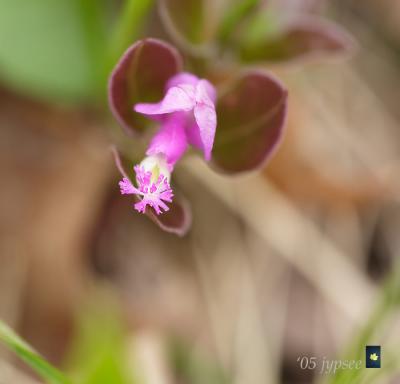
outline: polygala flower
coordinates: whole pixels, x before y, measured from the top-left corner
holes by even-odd
[[[160,126],[158,130],[151,140],[146,153],[147,157],[138,165],[134,167],[136,175],[137,188],[132,184],[128,178],[124,177],[119,183],[122,194],[134,194],[140,199],[134,206],[137,211],[145,213],[147,206],[152,207],[157,215],[170,209],[166,203],[172,203],[173,193],[170,184],[170,178],[175,165],[185,153],[189,144],[203,152],[206,160],[210,160],[215,134],[217,121],[215,107],[216,92],[214,86],[207,80],[198,78],[194,75],[189,73],[179,73],[167,81],[165,97],[158,103],[139,103],[134,106],[134,110],[150,117],[159,122]]]
[[[157,215],[169,209],[165,202],[172,202],[173,193],[169,183],[170,177],[170,170],[162,154],[154,156],[150,156],[144,159],[140,164],[135,166],[134,170],[136,174],[136,180],[138,185],[137,189],[126,176],[119,183],[121,194],[133,194],[138,196],[140,200],[134,206],[138,212],[145,213],[147,205],[153,208]]]
[[[206,161],[210,160],[214,139],[217,121],[215,107],[216,91],[212,84],[208,81],[204,79],[200,79],[189,73],[179,73],[171,78],[168,82],[165,97],[158,103],[153,104],[145,103],[139,103],[134,106],[134,111],[150,116],[163,119],[166,115],[166,119],[174,121],[184,130],[187,142],[193,146],[203,151]]]
[[[130,195],[135,201],[135,210],[145,214],[163,230],[181,236],[185,235],[191,226],[192,216],[190,203],[177,185],[172,192],[171,181],[175,166],[190,147],[200,151],[206,161],[212,161],[214,170],[233,175],[260,169],[275,153],[283,136],[287,112],[287,89],[276,77],[263,69],[249,68],[226,77],[226,91],[218,97],[218,107],[216,108],[216,89],[209,81],[181,71],[184,64],[180,53],[171,44],[154,38],[144,38],[128,47],[110,74],[108,86],[108,95],[111,112],[128,135],[133,138],[147,137],[148,119],[152,119],[155,133],[148,141],[144,160],[134,167],[135,177],[131,178],[126,169],[127,156],[121,156],[116,147],[113,151],[115,163],[122,176],[120,183],[121,193]],[[216,132],[217,120],[216,109],[218,113],[218,132]],[[205,66],[213,72],[212,64]],[[189,64],[193,64],[188,56]]]

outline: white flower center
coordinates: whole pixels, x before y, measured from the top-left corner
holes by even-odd
[[[166,178],[168,182],[170,181],[171,173],[170,171],[164,155],[158,154],[159,155],[154,155],[146,157],[139,165],[147,172],[151,172],[151,182],[156,182],[160,174]]]

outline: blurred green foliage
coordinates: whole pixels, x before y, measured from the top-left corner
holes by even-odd
[[[241,45],[249,45],[253,47],[261,44],[266,40],[264,39],[273,38],[279,34],[281,26],[278,20],[275,18],[273,13],[268,10],[264,10],[255,15],[246,23],[245,28],[240,29],[240,35],[238,39]]]
[[[207,358],[201,353],[195,350],[182,340],[178,338],[171,338],[169,345],[169,351],[170,365],[174,372],[174,376],[179,379],[180,382],[190,384],[227,384],[231,382],[230,378],[218,363]]]
[[[171,29],[171,33],[176,35],[184,41],[190,44],[202,44],[207,42],[207,17],[209,16],[205,1],[199,0],[186,0],[183,2],[179,0],[160,0],[161,12],[165,25]]]
[[[223,42],[225,42],[230,39],[232,33],[233,33],[237,30],[238,26],[248,15],[252,14],[260,2],[260,0],[237,0],[230,2],[233,3],[229,7],[224,14],[219,27],[218,34],[219,39]]]
[[[4,322],[0,321],[0,341],[4,343],[6,347],[15,352],[18,356],[20,358],[48,383],[53,384],[70,384],[70,382],[64,375],[51,365],[35,351],[24,341],[9,327]]]
[[[394,315],[399,311],[400,305],[400,262],[397,262],[391,273],[387,278],[382,288],[379,292],[379,297],[365,323],[358,332],[357,331],[341,357],[348,360],[352,359],[364,361],[362,370],[340,370],[326,382],[330,384],[361,384],[374,383],[381,379],[388,380],[395,372],[399,373],[400,361],[398,350],[398,346],[394,345],[387,341],[383,343],[384,339],[384,333],[390,326],[390,322],[393,321]],[[365,365],[365,349],[366,345],[383,345],[383,357],[381,369],[364,369]]]
[[[109,72],[123,50],[139,36],[146,15],[154,1],[150,0],[127,0],[120,10],[112,0],[12,0],[0,0],[0,73],[1,81],[23,93],[51,101],[72,102],[78,103],[104,98],[106,93],[106,81]]]
[[[344,50],[348,44],[348,38],[338,26],[329,26],[329,34],[324,26],[288,36],[281,29],[281,19],[259,0],[217,0],[210,2],[203,0],[126,0],[122,1],[106,0],[12,0],[0,0],[0,81],[23,93],[53,102],[92,103],[106,100],[106,86],[108,75],[122,53],[132,43],[146,34],[146,26],[155,25],[154,33],[163,37],[169,36],[186,54],[193,67],[205,68],[219,58],[222,52],[227,52],[227,57],[234,61],[231,65],[245,65],[247,61],[260,61],[263,65],[272,59],[285,60],[319,51],[328,55]],[[161,16],[161,25],[155,15],[158,9]]]
[[[80,0],[43,0],[31,1],[17,0],[13,1],[5,0],[0,0],[0,67],[2,80],[14,87],[37,96],[49,98],[55,97],[67,100],[82,99],[89,96],[93,88],[94,82],[91,65],[90,49],[88,50],[80,5]]]
[[[96,297],[92,300],[89,300],[79,313],[76,330],[67,360],[68,371],[71,371],[74,378],[74,382],[80,384],[123,384],[132,383],[131,373],[134,367],[131,366],[129,373],[127,366],[127,337],[119,313],[117,305],[108,298],[102,298]]]

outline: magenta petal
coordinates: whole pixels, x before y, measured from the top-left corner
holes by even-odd
[[[216,130],[217,120],[215,108],[214,104],[209,96],[210,86],[211,84],[204,80],[200,80],[196,90],[196,105],[194,109],[194,115],[199,130],[199,134],[202,144],[204,155],[206,160],[210,160]]]
[[[191,85],[196,88],[200,81],[206,89],[209,97],[214,103],[216,99],[216,92],[215,88],[208,80],[204,79],[200,79],[196,76],[190,73],[186,72],[182,72],[170,78],[167,84],[167,89],[177,86],[186,84],[187,85]]]
[[[173,166],[182,156],[185,152],[188,146],[183,123],[185,118],[186,117],[179,114],[173,114],[162,126],[153,138],[146,153],[148,155],[164,154],[168,163]]]
[[[196,86],[199,80],[200,79],[196,76],[190,73],[186,72],[181,72],[170,78],[168,82],[167,83],[167,89],[183,84],[188,84],[194,86]]]
[[[123,177],[123,179],[119,182],[120,190],[121,194],[135,194],[139,191],[132,185],[132,183],[127,177]]]
[[[203,146],[204,157],[208,162],[211,158],[211,153],[214,141],[215,134],[217,121],[216,118],[216,113],[214,108],[207,105],[199,105],[194,108],[194,113],[199,129],[200,136]]]
[[[217,94],[216,91],[215,87],[207,80],[205,79],[203,79],[199,81],[198,87],[205,90],[209,98],[212,102],[213,104],[215,103]]]
[[[144,213],[149,209],[154,211],[159,216],[161,213],[169,211],[169,206],[165,203],[172,203],[174,194],[169,182],[167,175],[160,172],[158,176],[154,179],[152,178],[153,174],[152,171],[148,171],[141,165],[136,165],[134,168],[136,175],[136,179],[138,186],[136,194],[140,196],[140,201],[134,204],[134,208],[139,212]]]
[[[190,85],[181,85],[179,86],[170,88],[161,102],[157,103],[139,103],[134,106],[134,111],[147,115],[159,115],[173,112],[182,111],[189,111],[193,109],[195,101],[194,94],[194,87]]]
[[[203,151],[204,148],[202,140],[200,136],[200,133],[199,128],[194,118],[192,122],[186,126],[186,134],[188,143],[194,147]]]

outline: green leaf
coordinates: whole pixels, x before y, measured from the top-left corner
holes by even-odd
[[[10,328],[4,322],[0,321],[0,339],[9,349],[13,351],[38,374],[49,383],[54,384],[69,384],[70,382],[62,373],[52,366],[37,353]]]
[[[95,88],[97,72],[93,67],[94,61],[93,53],[99,52],[98,47],[92,49],[90,45],[92,41],[101,41],[102,35],[92,36],[88,40],[88,34],[95,34],[99,29],[96,13],[92,12],[95,2],[83,0],[37,0],[33,1],[15,0],[0,0],[0,76],[2,81],[22,92],[48,99],[55,98],[64,101],[79,101],[91,96]]]

